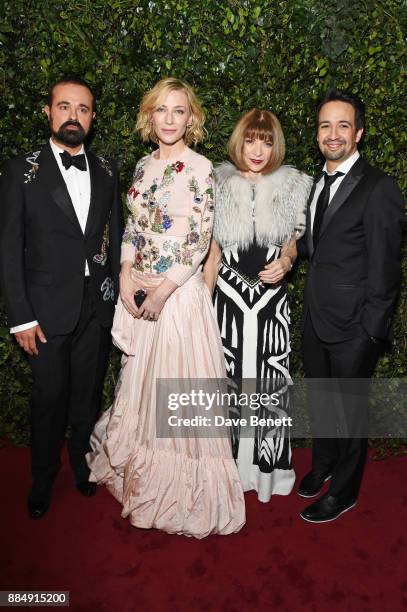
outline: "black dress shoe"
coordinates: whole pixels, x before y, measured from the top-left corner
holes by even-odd
[[[320,499],[309,506],[299,515],[306,521],[314,523],[321,523],[333,521],[356,505],[357,501],[355,500],[342,501],[338,498],[327,493],[320,498]]]
[[[94,496],[96,493],[97,488],[97,484],[95,482],[83,481],[81,482],[77,482],[76,485],[77,488],[80,493],[85,496],[88,497]]]
[[[30,518],[35,519],[40,519],[45,515],[49,508],[50,503],[49,500],[28,500],[28,510]]]
[[[320,492],[322,488],[324,483],[331,478],[331,474],[326,472],[322,474],[316,474],[312,471],[304,476],[300,484],[297,492],[299,496],[306,498],[311,498],[317,496]]]

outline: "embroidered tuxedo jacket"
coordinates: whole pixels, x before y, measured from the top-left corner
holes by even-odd
[[[50,146],[46,144],[41,150],[6,162],[0,180],[0,279],[8,313],[10,326],[16,326],[37,319],[46,335],[66,334],[73,330],[79,318],[83,291],[85,263],[87,259],[96,312],[102,326],[110,327],[118,294],[118,278],[120,266],[120,247],[123,225],[122,212],[119,197],[117,169],[113,163],[97,156],[90,150],[86,151],[90,174],[91,188],[91,199],[85,232],[82,231],[66,186]]]

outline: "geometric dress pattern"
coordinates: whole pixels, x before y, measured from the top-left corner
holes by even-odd
[[[280,246],[261,247],[254,241],[247,250],[242,251],[235,245],[223,248],[215,298],[215,306],[223,345],[229,388],[237,393],[279,393],[278,406],[260,407],[255,411],[239,406],[231,406],[231,416],[243,417],[251,413],[263,418],[280,418],[287,415],[288,401],[287,385],[291,382],[289,371],[289,355],[290,351],[289,332],[290,317],[287,296],[287,286],[285,280],[277,285],[263,284],[257,275],[266,265],[280,256]],[[263,426],[245,427],[243,432],[237,425],[232,430],[232,445],[244,491],[256,490],[260,501],[268,502],[273,494],[289,494],[294,484],[295,476],[291,463],[291,448],[287,427],[269,427]]]

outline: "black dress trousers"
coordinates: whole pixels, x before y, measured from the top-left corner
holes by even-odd
[[[367,448],[368,401],[369,379],[373,374],[380,352],[381,346],[373,343],[362,327],[357,331],[352,339],[339,342],[323,342],[316,333],[309,312],[304,325],[303,340],[303,353],[305,374],[308,379],[320,379],[309,381],[308,402],[313,432],[312,469],[317,474],[333,473],[329,493],[347,502],[357,499],[363,474]]]
[[[100,410],[104,377],[106,372],[111,343],[110,328],[101,326],[96,315],[90,278],[85,276],[82,304],[79,319],[73,331],[65,335],[48,336],[46,345],[37,340],[39,355],[30,356],[29,361],[34,377],[31,401],[31,450],[32,456],[33,494],[42,497],[50,492],[51,486],[60,465],[60,451],[67,425],[71,426],[71,435],[68,444],[70,462],[77,482],[87,481],[89,472],[84,455],[89,451],[89,439]]]

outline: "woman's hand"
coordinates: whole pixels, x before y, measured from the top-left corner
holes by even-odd
[[[126,262],[126,261],[122,263],[120,275],[120,297],[125,308],[129,313],[132,317],[138,317],[139,310],[136,305],[134,301],[134,295],[137,290],[141,288],[136,284],[132,278],[130,273],[132,265],[131,262]]]
[[[158,289],[152,290],[147,292],[147,296],[142,304],[138,310],[137,318],[143,317],[143,319],[148,320],[155,321],[157,320],[166,301],[166,298],[160,294],[157,290]]]
[[[165,278],[164,279],[159,286],[152,290],[147,290],[147,296],[138,311],[136,318],[142,317],[146,320],[156,321],[158,318],[168,298],[178,286],[176,283],[169,279]]]
[[[289,256],[283,256],[278,259],[266,265],[264,269],[259,273],[259,277],[263,283],[271,284],[275,284],[281,281],[287,273],[291,270],[292,266],[291,260]]]
[[[265,266],[265,268],[259,273],[259,277],[263,283],[274,284],[280,282],[284,277],[292,268],[297,256],[296,240],[294,237],[282,245],[280,258]]]

